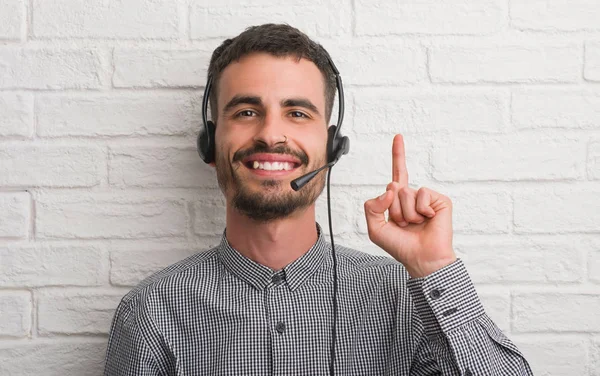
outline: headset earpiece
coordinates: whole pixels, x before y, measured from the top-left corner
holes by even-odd
[[[200,131],[197,140],[197,149],[200,156],[203,161],[208,164],[215,161],[215,132],[216,128],[215,124],[211,121],[206,121],[206,129]]]
[[[328,128],[327,151],[327,163],[337,162],[341,157],[343,155],[347,154],[349,151],[350,142],[348,136],[342,136],[339,132],[336,134],[337,129],[337,125],[333,125]]]

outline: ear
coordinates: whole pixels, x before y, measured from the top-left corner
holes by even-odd
[[[211,162],[208,164],[214,168],[216,167],[216,166],[215,162]]]

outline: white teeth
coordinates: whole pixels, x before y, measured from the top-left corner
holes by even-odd
[[[266,161],[264,162],[254,161],[252,165],[253,170],[254,169],[259,169],[272,171],[291,170],[294,168],[293,163],[285,162],[270,162]]]

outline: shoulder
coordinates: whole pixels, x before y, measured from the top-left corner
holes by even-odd
[[[215,272],[219,265],[217,253],[218,247],[199,252],[166,267],[158,271],[147,277],[125,295],[121,301],[121,305],[129,306],[144,300],[148,295],[163,291],[173,291],[173,289],[178,289],[188,283],[191,278],[200,280],[209,277],[211,271]]]

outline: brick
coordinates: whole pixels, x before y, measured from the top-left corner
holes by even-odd
[[[585,44],[585,55],[584,76],[587,80],[594,81],[600,81],[600,42],[590,43]]]
[[[516,191],[514,198],[514,215],[515,231],[519,233],[549,233],[586,232],[598,232],[598,223],[600,223],[600,203],[598,199],[600,192],[596,189],[589,189],[574,186],[567,188],[551,188]]]
[[[241,5],[235,2],[221,2],[217,5],[200,2],[193,2],[190,8],[190,15],[191,35],[192,39],[199,39],[235,36],[250,26],[266,23],[288,23],[294,19],[294,26],[310,36],[336,36],[350,33],[351,27],[351,10],[349,1],[321,0],[312,0],[300,2],[286,0],[287,5],[279,2],[275,5],[272,1],[258,0],[250,0]],[[335,12],[330,11],[335,8]]]
[[[198,120],[201,116],[201,102],[199,96],[193,93],[166,93],[141,94],[137,93],[118,94],[52,95],[38,96],[36,113],[38,124],[38,133],[42,136],[54,137],[59,136],[119,136],[142,135],[182,135],[196,133],[199,128]]]
[[[41,197],[36,203],[36,226],[37,236],[41,238],[147,238],[184,236],[186,229],[186,212],[184,203],[175,199],[145,198],[136,195],[98,194],[85,194],[77,195],[48,195]]]
[[[501,330],[506,333],[510,330],[510,297],[508,293],[503,293],[481,292],[478,291],[478,295],[487,314],[498,327]]]
[[[75,0],[33,0],[33,34],[38,38],[83,38],[134,39],[175,39],[178,35],[178,17],[177,2],[164,0],[100,1],[102,2],[85,3]]]
[[[398,85],[411,84],[423,82],[427,79],[425,51],[420,47],[391,44],[376,44],[371,43],[360,43],[325,46],[339,71],[345,85],[362,85],[366,86],[377,85]]]
[[[114,312],[124,294],[122,291],[109,291],[87,290],[72,291],[68,290],[51,289],[38,293],[37,298],[38,320],[38,331],[39,335],[60,334],[108,334]]]
[[[570,31],[600,30],[600,25],[598,21],[600,18],[600,9],[595,1],[583,0],[557,1],[535,0],[537,1],[525,0],[510,0],[510,16],[512,26],[521,30]]]
[[[111,263],[110,280],[113,285],[122,286],[135,286],[145,278],[164,268],[198,252],[211,248],[213,244],[204,244],[200,246],[195,246],[184,244],[160,244],[155,242],[141,245],[138,241],[134,245],[114,245],[111,250],[110,257]]]
[[[600,321],[596,315],[600,310],[600,294],[594,293],[556,293],[519,293],[514,295],[513,299],[512,326],[513,332],[529,333],[536,332],[600,332]],[[569,319],[565,320],[566,315]]]
[[[511,339],[524,355],[532,369],[534,375],[570,376],[575,375],[586,375],[587,353],[587,345],[584,339],[566,337],[562,338],[545,338],[523,339],[516,336],[511,336]]]
[[[21,32],[24,28],[25,22],[26,21],[25,6],[22,0],[3,0],[0,4],[0,40],[19,40],[21,37]]]
[[[224,197],[219,193],[205,197],[195,201],[192,205],[193,217],[193,230],[196,235],[213,235],[222,234],[225,227],[226,217],[226,209]]]
[[[17,292],[0,292],[0,336],[21,337],[29,335],[31,327],[31,296],[29,292],[23,291]]]
[[[494,234],[509,233],[512,220],[512,202],[509,195],[504,192],[491,192],[479,190],[437,188],[433,186],[429,188],[439,192],[447,196],[452,200],[453,206],[453,227],[454,233],[477,234]]]
[[[106,252],[97,246],[87,245],[70,246],[64,245],[53,245],[36,243],[31,245],[14,245],[0,247],[0,286],[7,287],[32,287],[62,285],[89,286],[103,284],[107,278]]]
[[[109,180],[111,184],[122,186],[149,187],[217,187],[216,173],[214,169],[205,165],[199,157],[196,148],[165,147],[161,148],[155,147],[142,148],[132,147],[111,148],[109,163]]]
[[[568,242],[550,241],[514,240],[503,239],[499,241],[470,242],[456,248],[460,250],[461,256],[468,268],[471,277],[475,284],[492,283],[522,283],[575,282],[581,281],[584,273],[586,260],[580,244],[574,241]]]
[[[434,145],[432,156],[433,175],[436,180],[443,181],[484,181],[488,180],[501,181],[579,179],[584,176],[585,148],[579,140],[566,138],[554,138],[543,136],[505,135],[492,137],[451,137]]]
[[[93,342],[89,341],[83,342],[65,342],[31,341],[15,343],[7,343],[0,346],[0,375],[34,375],[57,376],[96,376],[103,371],[106,348],[106,340]]]
[[[358,134],[389,133],[396,133],[401,130],[405,133],[413,133],[417,134],[464,131],[487,132],[499,132],[504,129],[508,110],[508,99],[504,94],[494,91],[477,91],[449,90],[440,92],[406,91],[399,91],[395,89],[362,89],[354,94],[355,111],[352,131]]]
[[[392,34],[485,34],[500,30],[505,22],[506,7],[504,1],[494,0],[464,0],[450,3],[422,1],[382,2],[375,5],[368,0],[357,0],[356,5],[356,35],[386,36]]]
[[[600,370],[600,337],[596,337],[592,339],[590,350],[590,355],[589,370],[595,370],[590,373],[591,376],[598,376],[597,369]]]
[[[600,91],[566,90],[544,89],[546,90],[518,90],[512,93],[512,117],[515,127],[520,129],[555,128],[596,129],[600,121]]]
[[[595,141],[591,141],[588,147],[587,164],[587,168],[588,178],[594,180],[600,180],[600,140]]]
[[[99,55],[97,51],[84,49],[60,49],[5,47],[0,46],[0,89],[13,89],[17,88],[30,89],[74,89],[97,88],[101,87],[101,64]]]
[[[20,143],[2,146],[0,153],[0,186],[34,186],[57,187],[85,187],[94,186],[99,183],[101,174],[106,168],[103,162],[105,158],[104,153],[99,147],[87,147],[64,145],[28,144]]]
[[[600,284],[600,245],[594,250],[590,250],[588,258],[588,275],[590,280]]]
[[[31,137],[33,130],[33,95],[25,93],[0,93],[0,137],[14,136],[27,137]]]
[[[355,216],[365,214],[357,214],[363,210],[363,204],[356,201],[351,195],[352,189],[348,189],[342,190],[332,187],[331,192],[332,196],[331,203],[332,223],[334,235],[347,234],[351,234],[356,232],[355,224],[356,222]],[[329,230],[327,208],[327,189],[326,186],[316,202],[316,220],[320,225],[325,235],[329,236],[330,232]]]
[[[28,237],[30,222],[30,199],[28,194],[24,192],[7,193],[0,193],[0,237],[24,238]]]
[[[576,45],[529,45],[469,46],[447,46],[430,49],[429,58],[430,75],[433,82],[470,83],[531,83],[576,82],[580,80],[582,60],[580,47]]]
[[[393,136],[383,137],[376,136],[370,137],[352,138],[350,152],[341,158],[332,171],[332,182],[341,185],[367,185],[381,185],[381,191],[375,197],[383,193],[387,185],[392,179],[391,149],[393,140]],[[420,142],[419,138],[411,137],[404,137],[406,153],[406,160],[410,183],[418,186],[420,182],[428,179],[429,163],[429,157],[428,146]]]
[[[148,88],[161,87],[199,87],[205,85],[207,68],[209,64],[211,53],[207,51],[189,50],[161,50],[139,49],[119,49],[114,50],[113,57],[115,69],[112,80],[115,87],[144,87]]]

